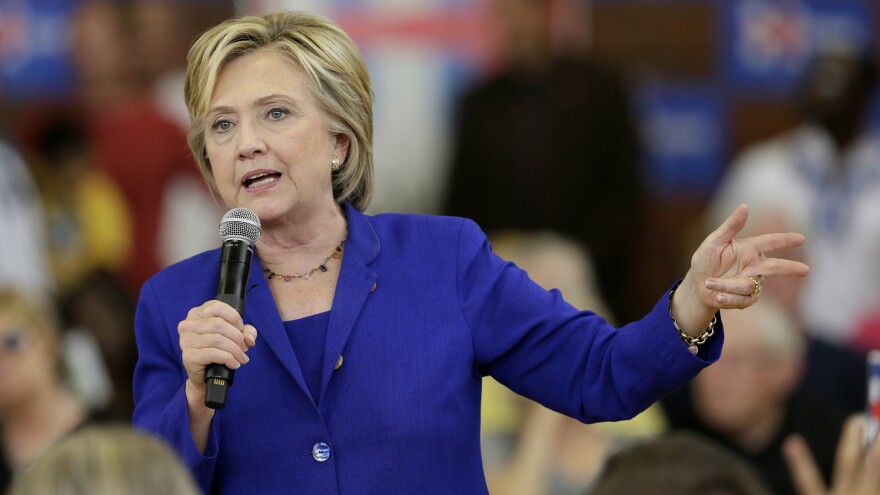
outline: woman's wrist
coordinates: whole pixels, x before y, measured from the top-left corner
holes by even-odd
[[[203,386],[200,390],[192,381],[188,379],[185,385],[185,391],[191,422],[210,421],[213,417],[215,411],[204,404],[205,390]]]
[[[693,280],[689,271],[684,279],[671,296],[670,305],[670,312],[680,329],[686,334],[693,337],[698,337],[706,331],[717,309],[706,305],[702,302],[698,292],[699,288]]]
[[[192,438],[197,449],[200,453],[204,454],[207,448],[212,421],[214,417],[215,410],[205,406],[204,401],[205,394],[204,389],[199,390],[191,380],[187,380],[185,386],[185,390],[188,407],[189,422]]]

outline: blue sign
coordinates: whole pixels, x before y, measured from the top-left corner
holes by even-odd
[[[648,188],[657,193],[686,193],[698,195],[708,195],[713,191],[722,175],[727,156],[727,123],[726,112],[719,95],[705,87],[671,86],[653,86],[642,91],[637,104],[641,133],[646,155],[643,178]]]
[[[801,80],[808,66],[816,54],[832,52],[861,52],[870,48],[873,32],[872,22],[873,12],[868,0],[785,1],[773,0],[741,0],[730,2],[720,2],[723,14],[722,44],[726,76],[733,85],[742,89],[750,89],[788,91]]]
[[[8,0],[0,3],[0,91],[5,99],[43,97],[62,94],[68,90],[72,76],[72,70],[68,61],[67,48],[73,2]]]

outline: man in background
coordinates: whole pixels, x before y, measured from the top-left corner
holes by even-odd
[[[499,0],[494,3],[496,17],[501,24],[506,57],[504,69],[471,90],[461,102],[451,183],[445,210],[447,214],[472,218],[487,231],[508,229],[556,231],[584,245],[594,257],[601,294],[620,321],[629,321],[646,308],[631,308],[632,293],[627,294],[639,200],[638,147],[625,86],[616,71],[586,56],[582,46],[567,44],[556,46],[554,23],[563,1]]]

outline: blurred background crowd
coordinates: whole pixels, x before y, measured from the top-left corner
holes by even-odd
[[[649,311],[659,295],[686,272],[695,244],[741,202],[750,205],[749,234],[792,229],[807,235],[807,247],[784,256],[807,261],[813,271],[806,280],[764,281],[767,298],[750,311],[723,315],[727,331],[723,357],[688,386],[628,423],[584,426],[524,400],[486,380],[483,457],[493,494],[584,494],[611,453],[633,440],[684,429],[697,432],[748,462],[775,494],[797,493],[784,461],[784,444],[794,434],[806,440],[827,480],[845,416],[865,408],[865,352],[880,345],[880,111],[876,100],[880,10],[871,0],[308,0],[168,1],[4,0],[0,4],[0,364],[0,485],[72,429],[108,419],[126,421],[132,412],[131,376],[136,356],[131,322],[140,284],[162,267],[220,244],[215,229],[224,210],[201,181],[184,139],[189,124],[182,93],[186,49],[199,32],[230,16],[293,8],[326,14],[351,34],[366,56],[376,95],[376,195],[368,213],[390,211],[467,216],[488,232],[498,255],[517,263],[545,288],[559,288],[569,302],[623,324]]]

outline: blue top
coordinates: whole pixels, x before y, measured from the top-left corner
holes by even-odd
[[[325,346],[330,313],[330,311],[284,322],[284,326],[294,352],[298,360],[306,383],[314,401],[318,403]]]
[[[481,378],[489,374],[507,387],[552,409],[587,422],[628,419],[691,379],[721,354],[723,324],[697,355],[692,355],[674,328],[668,309],[668,290],[642,319],[616,329],[595,313],[575,309],[563,300],[558,290],[547,291],[531,281],[525,272],[495,255],[477,224],[461,218],[392,214],[368,216],[345,204],[349,233],[329,317],[318,403],[313,398],[284,329],[275,301],[256,257],[251,265],[243,320],[258,330],[256,345],[247,353],[251,360],[236,371],[226,407],[215,414],[205,452],[197,451],[190,431],[185,389],[187,375],[182,363],[177,327],[189,310],[216,296],[219,248],[170,266],[146,282],[140,293],[135,325],[139,355],[133,381],[135,401],[134,424],[167,440],[184,459],[205,493],[274,493],[470,495],[487,494],[479,443]],[[343,365],[333,368],[342,354]]]

